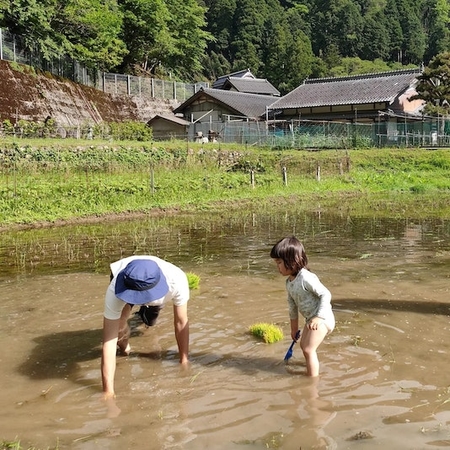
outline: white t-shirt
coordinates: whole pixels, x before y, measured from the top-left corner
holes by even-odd
[[[135,259],[148,259],[156,262],[160,268],[166,279],[169,289],[168,293],[162,298],[148,303],[154,306],[162,306],[171,300],[175,306],[180,306],[188,302],[190,293],[187,277],[184,271],[173,264],[154,256],[142,255],[134,255],[109,264],[113,278],[106,291],[105,300],[104,317],[108,319],[115,320],[120,318],[122,310],[126,302],[115,296],[115,284],[117,274],[127,266],[129,262]]]

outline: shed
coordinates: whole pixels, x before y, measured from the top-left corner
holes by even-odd
[[[153,129],[153,137],[156,139],[181,138],[183,139],[186,137],[190,123],[182,118],[175,115],[157,115],[150,119],[146,124]]]

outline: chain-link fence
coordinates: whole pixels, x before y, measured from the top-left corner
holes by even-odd
[[[64,55],[50,60],[45,60],[38,51],[26,51],[20,36],[14,34],[5,29],[0,28],[0,59],[28,65],[40,70],[49,72],[55,75],[69,79],[75,82],[96,88],[110,94],[134,96],[145,98],[171,99],[182,102],[189,98],[202,87],[209,87],[209,83],[183,83],[175,81],[156,79],[152,78],[102,72],[87,68],[75,60]]]
[[[254,121],[237,121],[193,123],[188,127],[187,135],[177,135],[170,133],[165,136],[160,136],[158,140],[184,139],[193,142],[201,142],[236,143],[248,146],[266,146],[271,148],[323,149],[369,148],[378,147],[441,147],[450,145],[450,121],[439,118],[425,118],[421,121],[402,123],[389,122],[379,123],[346,123],[327,121],[282,121],[276,122]]]
[[[365,124],[343,123],[324,121],[292,121],[286,122],[238,121],[191,123],[185,133],[176,132],[158,133],[158,137],[152,136],[151,141],[160,141],[179,140],[202,143],[232,143],[248,146],[263,146],[275,149],[337,149],[387,147],[425,147],[429,148],[450,146],[450,121],[441,119],[424,119],[423,121],[408,123],[381,123]],[[13,136],[17,138],[63,138],[112,140],[119,139],[117,133],[113,136],[107,123],[94,126],[88,123],[73,127],[63,127],[53,121],[46,123],[37,123],[21,120],[14,124],[7,121],[0,123],[0,136]],[[123,124],[127,139],[142,141],[146,139],[142,129],[136,130]]]
[[[251,146],[255,145],[266,146],[273,148],[296,148],[300,149],[369,147],[374,146],[376,141],[375,136],[376,131],[372,124],[362,124],[340,123],[325,121],[319,122],[291,121],[287,122],[243,121],[231,121],[227,122],[193,123],[189,128],[188,139],[207,142],[213,140],[228,143],[238,143]]]
[[[379,123],[374,124],[376,139],[376,145],[380,147],[390,146],[411,147],[417,146],[424,147],[442,147],[450,145],[450,120],[442,117],[438,117],[428,118],[424,117],[421,121],[410,122],[404,121],[395,123],[391,122]]]
[[[107,73],[103,73],[101,83],[100,89],[109,94],[135,96],[143,98],[150,98],[173,99],[182,102],[194,95],[201,87],[208,87],[208,83],[203,83],[189,84],[173,81],[162,80],[153,78],[148,78],[126,75]]]

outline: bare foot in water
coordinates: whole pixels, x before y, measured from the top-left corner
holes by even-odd
[[[129,355],[131,351],[131,347],[129,343],[128,342],[125,348],[125,349],[119,345],[118,347],[121,355],[125,356],[129,356]]]

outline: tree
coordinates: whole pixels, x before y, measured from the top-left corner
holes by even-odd
[[[228,62],[231,62],[233,58],[231,48],[233,25],[236,7],[236,0],[210,0],[206,2],[207,10],[206,14],[207,30],[215,39],[208,42],[208,52],[222,55]]]
[[[424,70],[422,74],[418,76],[418,83],[416,87],[417,94],[410,99],[421,99],[426,101],[425,112],[434,115],[448,115],[450,110],[450,52],[445,52],[437,55],[431,60],[429,65]]]
[[[71,0],[67,1],[59,0],[11,0],[8,6],[3,12],[2,25],[6,27],[13,33],[20,36],[24,50],[32,52],[39,52],[44,59],[49,61],[53,58],[63,55],[69,56],[89,66],[103,68],[112,67],[120,61],[126,51],[124,43],[118,38],[122,23],[122,17],[115,0]]]
[[[175,76],[192,80],[200,76],[202,69],[202,61],[208,42],[214,38],[206,29],[206,22],[205,18],[206,10],[204,7],[200,6],[197,0],[164,0],[170,12],[168,24],[170,34],[174,40],[174,49],[163,58],[163,63]]]
[[[402,58],[402,54],[403,32],[400,22],[399,13],[397,6],[396,0],[387,0],[386,6],[384,10],[385,20],[388,25],[387,29],[389,36],[389,55],[388,60],[396,62],[401,62]]]
[[[284,84],[280,88],[286,93],[296,88],[307,78],[311,75],[314,57],[310,40],[304,32],[298,32],[290,42],[287,51],[288,58],[286,60],[285,72],[286,76]]]
[[[401,62],[404,64],[414,63],[419,64],[423,61],[426,43],[426,38],[419,14],[417,5],[407,0],[398,0],[398,4],[397,4],[403,36],[403,39],[401,51]]]
[[[137,73],[137,67],[144,71],[155,73],[156,68],[161,62],[166,54],[174,52],[175,43],[173,38],[170,33],[168,25],[169,11],[163,0],[121,0],[120,5],[124,16],[122,32],[122,38],[127,44],[128,54],[124,59],[121,65],[122,70],[126,72]]]
[[[402,68],[405,67],[397,63],[391,63],[389,64],[379,58],[372,61],[367,60],[363,60],[358,57],[347,57],[342,59],[339,65],[332,67],[329,71],[329,75],[334,76],[342,76],[364,74],[371,73],[384,72]]]
[[[203,68],[203,73],[207,80],[214,80],[223,75],[231,72],[231,65],[222,54],[218,54],[213,51],[211,51],[209,55],[204,55],[202,64]]]
[[[8,8],[8,5],[11,3],[7,0],[0,0],[0,24],[2,24],[4,20],[4,15]]]
[[[426,29],[429,35],[426,52],[425,53],[425,62],[428,62],[433,56],[450,49],[450,32],[449,28],[450,20],[450,6],[448,0],[428,0],[425,11],[426,11]]]
[[[359,41],[363,27],[363,21],[360,8],[358,4],[351,0],[319,0],[315,3],[311,13],[311,24],[314,31],[312,38],[314,53],[318,55],[325,52],[329,45],[335,45],[342,56],[351,56],[355,55],[359,47]]]
[[[279,88],[281,84],[285,81],[287,76],[285,71],[287,64],[286,60],[288,45],[291,37],[288,30],[288,24],[284,19],[282,14],[272,14],[267,20],[264,29],[261,45],[262,49],[261,54],[261,76],[267,79],[272,83]]]
[[[261,44],[261,75],[278,87],[282,94],[286,93],[295,88],[306,78],[311,74],[312,68],[313,53],[310,39],[302,29],[307,27],[304,17],[308,11],[304,5],[296,4],[290,8],[283,10],[277,1],[268,2],[268,14],[264,27],[263,38]]]
[[[231,45],[234,56],[232,63],[234,70],[241,70],[245,68],[251,68],[255,73],[259,70],[261,63],[260,56],[261,44],[265,20],[265,3],[259,0],[241,0],[237,5],[235,12],[233,31],[233,38]]]
[[[92,66],[104,70],[108,70],[120,63],[127,51],[125,44],[120,38],[122,23],[122,15],[116,0],[61,0],[56,16],[52,22],[52,26],[59,36],[64,36],[70,43],[71,50],[68,55],[88,66]]]
[[[52,28],[51,23],[56,14],[57,4],[56,0],[45,0],[41,1],[33,0],[10,0],[9,4],[2,4],[2,19],[1,26],[8,28],[11,33],[20,36],[23,49],[31,52],[36,51],[41,53],[44,59],[48,60],[70,50],[69,41],[63,36],[58,36],[57,32]]]
[[[389,24],[385,24],[384,14],[380,13],[376,13],[373,17],[366,17],[361,38],[361,49],[358,53],[362,59],[368,60],[381,59],[385,60],[389,58],[389,36],[388,32]]]

